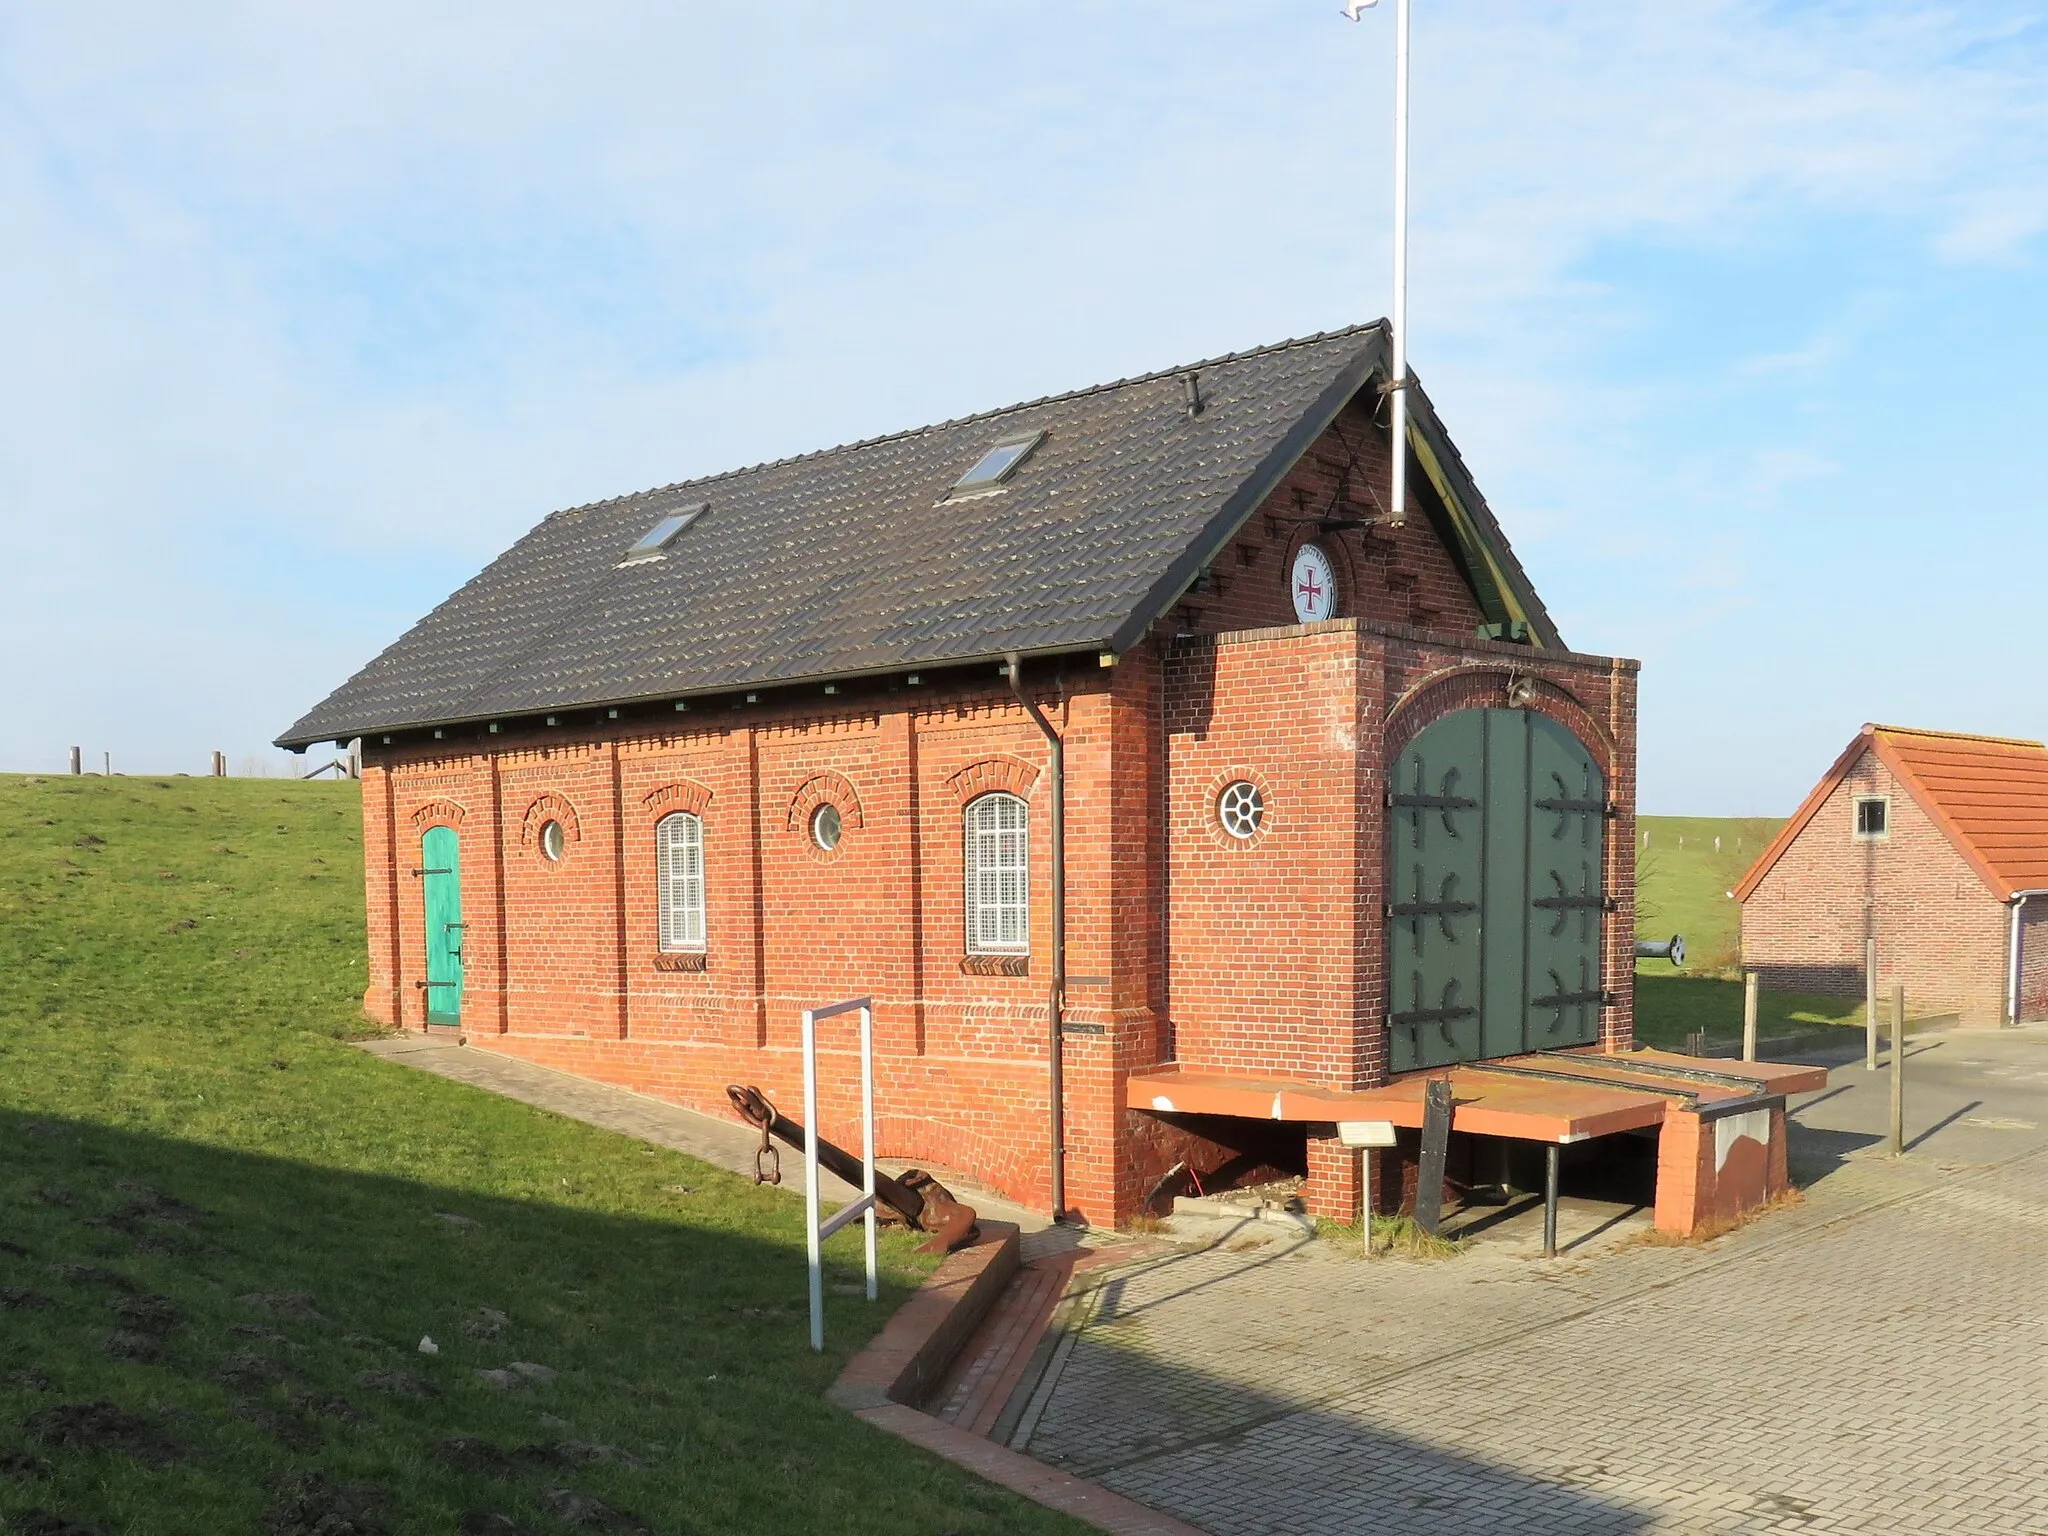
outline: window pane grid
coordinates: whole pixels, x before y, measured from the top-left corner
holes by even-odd
[[[662,950],[702,950],[705,946],[705,886],[703,864],[703,828],[700,816],[680,812],[665,819],[656,827],[659,943]]]
[[[967,935],[969,950],[983,952],[1025,952],[1029,945],[1028,811],[1022,800],[1010,794],[985,795],[967,809],[966,865]]]

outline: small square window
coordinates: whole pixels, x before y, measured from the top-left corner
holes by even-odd
[[[634,565],[663,559],[669,546],[707,510],[708,504],[700,503],[661,517],[651,529],[629,548],[620,566]]]
[[[1888,801],[1882,797],[1858,798],[1855,802],[1855,836],[1860,839],[1879,839],[1887,836],[1888,811]]]

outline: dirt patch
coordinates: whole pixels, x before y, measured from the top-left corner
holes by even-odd
[[[163,1352],[162,1342],[157,1336],[124,1330],[116,1330],[102,1342],[101,1351],[107,1358],[124,1363],[146,1364],[158,1362]]]
[[[125,1293],[133,1293],[138,1289],[135,1283],[124,1276],[97,1266],[69,1263],[58,1263],[48,1266],[48,1272],[59,1279],[75,1285],[89,1285]]]
[[[0,1383],[21,1390],[44,1392],[54,1390],[54,1382],[46,1373],[33,1368],[13,1369],[0,1376]]]
[[[284,1411],[251,1399],[241,1399],[231,1404],[231,1412],[237,1417],[250,1423],[288,1449],[303,1452],[316,1450],[324,1442],[324,1432],[320,1426],[297,1414]]]
[[[279,1496],[278,1503],[263,1517],[262,1528],[279,1536],[385,1536],[389,1529],[382,1516],[388,1495],[376,1485],[360,1483],[336,1484],[317,1471],[300,1470],[286,1474],[270,1484]]]
[[[238,1323],[230,1326],[229,1332],[237,1337],[248,1338],[291,1351],[298,1351],[303,1347],[283,1333],[252,1324]]]
[[[555,1449],[565,1458],[587,1465],[601,1464],[621,1466],[630,1470],[644,1470],[647,1465],[645,1461],[620,1447],[597,1442],[563,1441]]]
[[[77,1198],[74,1192],[63,1186],[52,1185],[39,1188],[33,1192],[32,1198],[41,1204],[55,1208],[67,1208],[76,1205]]]
[[[499,1477],[511,1476],[537,1470],[560,1470],[569,1464],[567,1458],[556,1447],[539,1443],[508,1449],[489,1441],[473,1437],[457,1436],[435,1442],[431,1449],[437,1458],[458,1472]]]
[[[246,1389],[253,1389],[273,1384],[282,1379],[283,1373],[273,1362],[250,1351],[236,1351],[220,1358],[214,1372],[215,1379],[228,1386]]]
[[[48,1461],[25,1452],[8,1451],[0,1453],[0,1475],[26,1480],[47,1478],[53,1474],[53,1467]]]
[[[423,1401],[438,1395],[435,1385],[414,1372],[398,1369],[364,1371],[354,1379],[359,1387],[393,1397],[418,1401]]]
[[[10,1517],[6,1529],[21,1536],[106,1536],[104,1529],[99,1525],[78,1521],[34,1507]]]
[[[164,1338],[176,1330],[183,1324],[183,1315],[176,1303],[166,1296],[150,1294],[116,1296],[107,1302],[108,1309],[114,1312],[129,1330]]]
[[[31,1417],[25,1426],[31,1437],[50,1449],[83,1453],[112,1452],[145,1461],[162,1462],[178,1459],[183,1452],[152,1422],[103,1399],[89,1403],[58,1405]]]
[[[540,1503],[565,1524],[576,1529],[613,1533],[617,1536],[652,1536],[647,1527],[629,1514],[611,1507],[593,1496],[568,1489],[555,1489],[541,1494]]]
[[[9,1310],[45,1310],[57,1307],[59,1303],[49,1296],[27,1287],[0,1287],[0,1307]]]
[[[249,1293],[236,1298],[238,1304],[274,1317],[292,1320],[325,1323],[329,1321],[318,1309],[314,1297],[306,1293]]]
[[[30,1257],[30,1252],[26,1247],[8,1240],[0,1239],[0,1253],[13,1257],[25,1258]]]
[[[495,1340],[501,1337],[507,1327],[508,1319],[506,1313],[487,1307],[479,1307],[473,1315],[463,1326],[463,1332],[469,1338],[481,1341]]]
[[[529,1536],[528,1532],[509,1516],[498,1512],[474,1510],[465,1512],[459,1519],[458,1530],[465,1536]]]

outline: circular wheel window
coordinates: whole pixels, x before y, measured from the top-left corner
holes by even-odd
[[[1217,803],[1217,813],[1224,830],[1232,836],[1241,840],[1248,840],[1257,834],[1263,822],[1265,808],[1262,795],[1257,786],[1248,781],[1238,781],[1227,786],[1220,794]]]
[[[811,833],[814,842],[819,849],[829,852],[835,849],[840,842],[843,830],[843,821],[840,811],[830,803],[818,807],[811,819]]]
[[[539,848],[543,857],[550,862],[559,862],[564,855],[566,842],[564,828],[558,821],[549,820],[542,826],[539,836]]]

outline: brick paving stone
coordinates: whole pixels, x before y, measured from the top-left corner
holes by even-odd
[[[1800,1119],[1806,1203],[1704,1247],[1633,1246],[1550,1264],[1482,1246],[1446,1264],[1361,1260],[1312,1243],[1285,1253],[1173,1255],[1125,1266],[1102,1281],[1028,1436],[1030,1454],[1225,1536],[1367,1532],[1630,1536],[2043,1535],[2048,1525],[2048,1137],[2010,1124],[2048,1125],[2048,1037],[1945,1041],[1909,1080],[1910,1112],[1936,1131],[1904,1161],[1872,1155],[1867,1130],[1882,1120],[1887,1078],[1847,1068]]]

